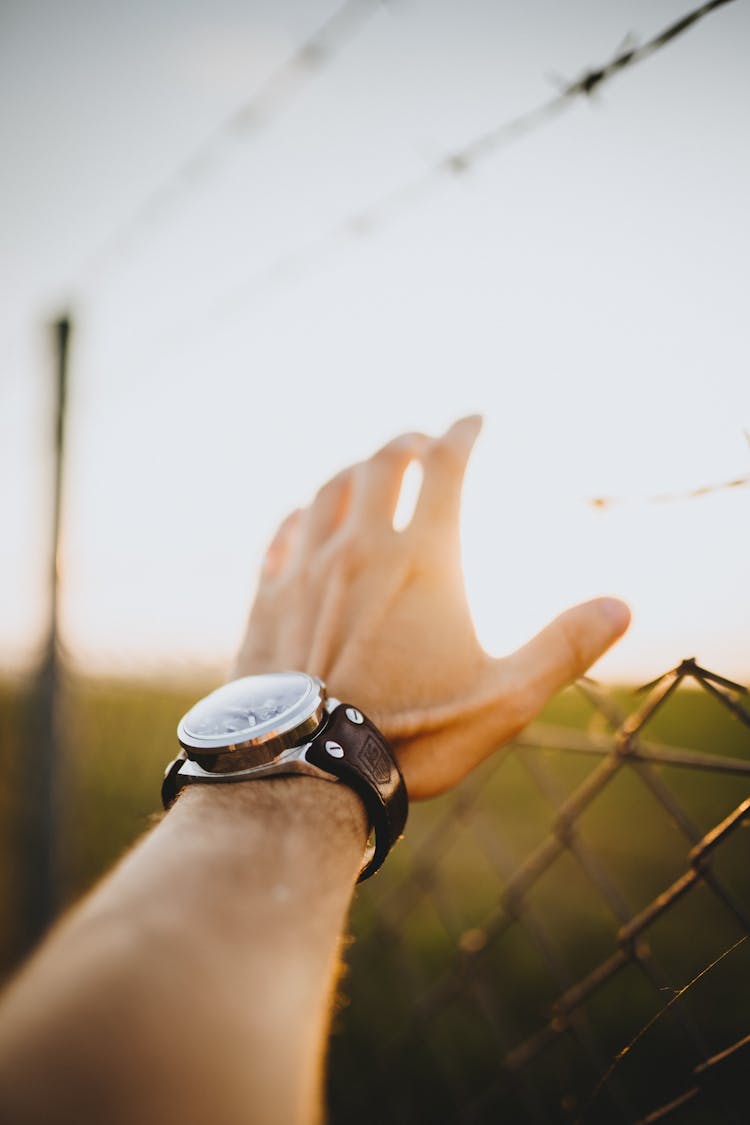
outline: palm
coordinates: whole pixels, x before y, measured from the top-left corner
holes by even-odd
[[[478,643],[466,599],[460,562],[458,522],[462,476],[479,427],[477,419],[464,419],[435,442],[413,433],[394,440],[368,460],[338,475],[323,488],[307,511],[292,513],[272,543],[237,665],[238,675],[285,667],[303,669],[324,679],[333,695],[362,706],[392,741],[412,797],[430,796],[456,783],[465,773],[534,717],[551,693],[584,671],[627,626],[627,610],[618,602],[603,598],[568,611],[511,658],[492,660]],[[400,533],[393,530],[393,517],[405,469],[413,458],[423,462],[423,487],[410,525]]]

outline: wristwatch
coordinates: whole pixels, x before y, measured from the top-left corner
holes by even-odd
[[[162,787],[162,802],[167,809],[184,786],[197,783],[237,783],[277,775],[298,774],[346,783],[360,795],[368,814],[375,841],[369,845],[359,880],[369,877],[380,867],[390,849],[403,832],[408,812],[407,790],[393,753],[385,737],[358,708],[328,696],[325,684],[318,678],[296,671],[242,677],[221,687],[196,703],[182,718],[176,731],[182,752],[167,766]]]

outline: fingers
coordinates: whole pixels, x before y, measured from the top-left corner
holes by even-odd
[[[482,425],[481,415],[472,415],[455,422],[442,437],[434,440],[426,449],[422,458],[423,470],[423,482],[411,525],[418,535],[448,535],[455,532],[459,520],[462,486],[468,460]]]
[[[410,463],[419,457],[430,441],[425,435],[418,433],[406,433],[390,441],[370,458],[355,468],[351,512],[351,522],[360,529],[377,530],[387,529],[391,532],[405,472]]]
[[[419,457],[429,440],[424,434],[406,433],[390,441],[366,461],[346,468],[326,483],[318,492],[313,502],[303,515],[295,553],[296,560],[299,564],[324,545],[339,528],[346,524],[358,535],[366,535],[371,538],[375,535],[392,532],[394,516],[400,495],[404,474],[410,463]]]
[[[358,536],[392,535],[394,518],[406,470],[412,461],[421,460],[424,470],[422,486],[411,525],[419,532],[443,534],[453,532],[458,522],[461,488],[468,458],[481,426],[481,417],[471,416],[456,423],[440,438],[431,440],[424,434],[413,432],[400,435],[385,445],[366,461],[343,470],[326,483],[306,510],[293,512],[282,524],[268,549],[264,567],[265,576],[277,578],[289,567],[300,567],[345,524]]]
[[[354,473],[354,469],[350,467],[339,473],[321,487],[312,503],[305,513],[300,538],[299,548],[301,553],[308,554],[318,549],[344,521],[350,506]]]
[[[500,662],[504,668],[503,674],[515,685],[524,723],[532,719],[552,695],[582,675],[626,630],[630,621],[630,611],[624,603],[614,598],[605,597],[593,600],[566,610],[512,656]]]

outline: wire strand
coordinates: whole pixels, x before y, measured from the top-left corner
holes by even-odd
[[[618,51],[610,60],[601,66],[589,69],[579,78],[567,84],[557,95],[477,136],[431,164],[419,175],[347,215],[317,241],[282,255],[260,272],[226,294],[213,306],[212,316],[222,317],[240,309],[250,297],[291,278],[297,278],[309,267],[324,259],[345,239],[358,238],[380,227],[395,214],[408,209],[423,199],[425,193],[434,182],[444,178],[461,176],[486,158],[555,120],[580,98],[589,98],[618,73],[643,61],[666,46],[716,9],[735,0],[710,0],[673,23],[640,46]]]
[[[170,200],[193,189],[196,183],[203,180],[206,167],[217,160],[226,141],[246,142],[268,126],[278,113],[335,59],[382,5],[383,0],[346,0],[343,4],[306,39],[290,56],[277,66],[253,93],[217,125],[163,181],[157,185],[126,220],[116,228],[80,272],[79,278],[89,279],[116,258],[127,255],[131,247],[144,232],[163,215]]]
[[[666,1013],[696,984],[728,956],[747,941],[750,935],[745,934],[724,951],[683,986],[675,992],[666,1005],[659,1009],[654,1015],[621,1050],[617,1052],[606,1072],[601,1077],[588,1100],[581,1114],[577,1119],[576,1125],[581,1125],[599,1094],[606,1085],[621,1062],[632,1050],[635,1046]]]

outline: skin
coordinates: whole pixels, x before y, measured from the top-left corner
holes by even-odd
[[[93,891],[58,924],[6,993],[0,1016],[0,1119],[16,1123],[64,1123],[261,1125],[307,1123],[320,1120],[323,1059],[342,934],[368,831],[360,799],[345,786],[307,778],[278,778],[237,785],[188,787],[163,819]],[[287,518],[270,545],[234,674],[296,668],[321,676],[333,694],[360,705],[390,738],[413,800],[446,791],[534,717],[552,694],[584,672],[628,626],[628,610],[615,599],[599,599],[568,610],[515,654],[498,660],[488,656],[478,643],[467,607],[460,562],[459,513],[463,474],[481,422],[473,417],[456,423],[442,438],[405,434],[324,485],[308,508]],[[412,521],[404,531],[393,531],[393,518],[404,472],[413,459],[423,465],[423,485]]]
[[[366,461],[346,469],[322,487],[309,508],[293,512],[281,526],[269,548],[261,581],[235,669],[237,676],[274,668],[298,668],[321,676],[336,697],[357,701],[389,738],[397,754],[412,800],[434,796],[456,785],[473,768],[530,722],[553,694],[581,675],[627,628],[630,613],[622,601],[602,597],[567,610],[518,651],[500,659],[490,657],[479,645],[467,603],[461,566],[459,524],[462,483],[470,454],[481,427],[479,416],[461,419],[437,440],[415,432],[395,438]],[[411,461],[420,461],[424,479],[412,520],[403,531],[394,531],[393,520],[404,473]]]

